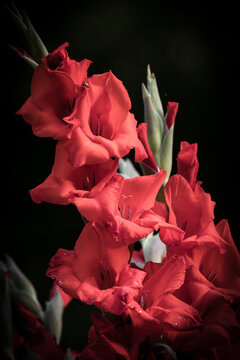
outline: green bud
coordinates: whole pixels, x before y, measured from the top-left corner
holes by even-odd
[[[15,287],[28,293],[32,297],[36,299],[37,299],[37,294],[35,289],[33,285],[23,272],[20,269],[9,255],[5,255],[6,261],[6,265],[9,272],[10,278],[12,282],[13,282]]]
[[[64,306],[62,298],[60,293],[58,289],[56,289],[56,293],[55,293],[54,297],[51,298],[51,300],[46,302],[46,308],[44,318],[45,327],[48,332],[56,337],[56,342],[59,343],[60,341],[62,330],[62,318]]]
[[[147,68],[147,88],[152,100],[153,105],[155,109],[161,118],[162,122],[163,122],[164,117],[164,113],[162,104],[159,93],[156,78],[154,74],[155,73],[151,73],[150,65],[148,65]]]
[[[131,160],[127,158],[126,159],[120,158],[119,161],[119,170],[121,174],[124,178],[133,178],[139,176],[141,176],[140,175],[134,166]]]
[[[163,186],[166,184],[171,173],[172,165],[172,159],[173,137],[175,119],[178,108],[178,103],[172,102],[168,102],[166,116],[164,113],[162,103],[159,95],[157,83],[155,76],[151,71],[148,64],[147,71],[147,89],[142,83],[142,93],[144,105],[144,115],[145,121],[148,125],[147,132],[149,144],[158,167],[166,171],[167,173]],[[163,188],[162,186],[158,199],[164,200]]]
[[[33,60],[31,56],[27,54],[24,50],[13,47],[15,46],[10,45],[9,48],[13,50],[15,53],[16,54],[23,60],[32,71],[38,66],[38,63]]]
[[[42,58],[48,55],[48,52],[45,46],[24,11],[19,11],[13,3],[10,3],[9,7],[6,7],[6,10],[9,17],[9,24],[11,27],[11,31],[17,39],[18,44],[16,45],[23,49],[23,52],[28,54],[29,59],[30,58],[38,64],[40,64]]]
[[[170,176],[172,167],[172,156],[173,146],[173,142],[174,124],[166,133],[163,139],[160,154],[160,160],[161,168],[168,172],[164,181],[164,185],[166,184]]]
[[[43,321],[44,317],[44,314],[41,306],[38,300],[31,296],[30,295],[29,293],[23,290],[17,289],[12,281],[10,281],[10,290],[11,296],[13,299],[21,304],[27,309],[31,312],[38,316],[41,321]]]
[[[161,144],[161,141],[163,129],[163,123],[160,115],[155,108],[153,104],[151,95],[150,94],[146,88],[144,84],[142,84],[142,94],[144,106],[144,119],[147,124],[148,124],[147,131],[148,139],[150,147],[154,155],[156,162],[159,167],[159,161],[160,161],[159,157]]]
[[[140,240],[142,245],[145,262],[151,261],[155,263],[161,263],[167,252],[167,250],[166,246],[160,239],[159,234],[153,235],[153,233],[152,233],[147,236],[147,237]]]
[[[10,286],[10,290],[12,298],[17,301],[25,307],[30,311],[37,315],[42,321],[43,317],[43,311],[41,306],[38,300],[36,291],[33,285],[30,281],[20,269],[13,260],[10,256],[6,255],[6,265],[9,272]]]

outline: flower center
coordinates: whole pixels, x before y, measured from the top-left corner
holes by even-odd
[[[90,121],[90,126],[92,133],[96,136],[102,136],[103,129],[103,125],[101,119],[102,114],[101,112],[97,112],[94,117],[93,115]]]
[[[100,289],[103,290],[113,287],[115,283],[115,278],[113,273],[106,262],[106,260],[104,259],[100,261],[99,272],[97,279],[97,282]]]

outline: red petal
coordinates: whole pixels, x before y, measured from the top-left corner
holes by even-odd
[[[174,124],[179,104],[175,102],[168,102],[167,109],[167,113],[166,124],[169,130]]]

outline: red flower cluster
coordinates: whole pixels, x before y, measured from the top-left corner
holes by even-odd
[[[33,75],[31,96],[18,112],[32,127],[34,134],[43,137],[47,136],[57,140],[55,160],[51,173],[45,181],[31,191],[32,200],[39,203],[43,201],[63,205],[72,203],[86,220],[86,224],[77,241],[73,250],[59,249],[50,261],[47,275],[55,280],[65,293],[88,304],[94,305],[102,311],[104,315],[92,314],[93,325],[89,332],[89,343],[79,356],[83,359],[136,359],[142,358],[155,359],[170,346],[174,352],[189,354],[195,359],[235,359],[239,346],[240,325],[237,316],[236,307],[240,299],[240,257],[232,239],[227,220],[222,220],[216,227],[214,223],[214,204],[209,194],[205,193],[197,177],[198,170],[197,145],[183,142],[177,159],[178,173],[169,178],[164,190],[166,204],[155,201],[167,172],[159,170],[147,141],[146,124],[137,125],[134,115],[130,112],[131,104],[128,94],[121,81],[110,72],[87,77],[87,70],[92,61],[86,60],[77,62],[69,58],[65,44],[43,59],[43,64],[37,67]],[[167,247],[167,254],[161,263],[146,262],[142,251],[134,250],[134,244],[156,231],[160,239]],[[155,173],[126,179],[117,172],[119,159],[128,154],[131,149],[135,149],[135,162],[143,161]],[[177,106],[169,102],[169,109],[175,109],[169,127],[175,119]]]

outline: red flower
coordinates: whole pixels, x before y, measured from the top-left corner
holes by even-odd
[[[90,165],[74,168],[67,160],[67,154],[61,142],[58,142],[56,149],[55,162],[51,173],[43,183],[30,191],[31,196],[33,201],[39,203],[43,201],[63,205],[69,204],[76,197],[89,197],[93,198],[97,193],[101,191],[112,176],[116,173],[118,165],[118,159],[113,160],[111,159],[105,163],[96,165]]]
[[[185,232],[185,237],[181,244],[181,249],[190,249],[194,246],[204,245],[210,247],[217,246],[221,252],[225,251],[226,243],[219,235],[214,224],[214,206],[215,204],[211,199],[210,195],[204,192],[199,183],[198,182],[193,190],[186,179],[180,175],[176,174],[171,177],[165,187],[165,194],[166,202],[169,208],[169,223],[177,226]],[[180,243],[176,241],[168,244],[169,245],[179,245]],[[176,249],[172,251],[178,251]]]
[[[92,316],[92,321],[93,325],[90,329],[88,337],[88,344],[85,348],[81,353],[79,357],[80,360],[101,360],[103,359],[110,360],[119,358],[127,360],[137,360],[136,354],[130,354],[132,343],[131,325],[126,323],[120,319],[113,324],[113,323],[99,314],[93,311]]]
[[[22,115],[25,121],[30,124],[35,135],[42,137],[51,137],[58,140],[63,139],[70,138],[73,128],[75,124],[70,122],[68,119],[74,108],[75,101],[79,93],[72,79],[65,73],[58,71],[48,71],[42,64],[36,68],[33,75],[31,87],[31,96],[16,114]]]
[[[230,305],[219,292],[209,287],[206,280],[199,272],[195,266],[189,266],[187,272],[185,281],[182,287],[175,292],[175,296],[187,303],[198,311],[201,317],[201,326],[194,328],[190,326],[183,332],[167,325],[162,329],[163,339],[176,351],[181,351],[191,353],[208,351],[212,348],[219,348],[233,344],[235,344],[239,341],[240,331],[240,325],[237,321],[235,312]]]
[[[219,248],[216,246],[209,248],[205,246],[193,247],[188,253],[188,258],[187,262],[192,265],[196,266],[200,273],[199,276],[203,276],[206,284],[212,289],[219,291],[228,300],[235,303],[240,301],[240,255],[233,241],[228,223],[226,220],[222,220],[216,227],[217,230],[222,239],[226,242],[225,251],[222,253],[219,252]]]
[[[114,176],[105,187],[102,192],[97,194],[94,198],[75,198],[73,202],[77,207],[79,211],[88,221],[101,222],[112,232],[115,239],[121,243],[130,244],[146,236],[154,230],[161,228],[166,229],[164,236],[168,239],[170,231],[176,232],[175,236],[181,239],[183,232],[182,230],[165,222],[165,218],[154,212],[153,208],[155,204],[155,198],[163,182],[166,173],[162,170],[155,175],[141,176],[129,179],[125,179],[119,175]]]
[[[142,281],[146,274],[143,271],[129,267],[128,263],[129,259],[129,251],[127,246],[119,246],[113,240],[110,233],[103,228],[99,229],[93,228],[92,223],[88,223],[84,228],[75,246],[74,251],[59,249],[55,256],[51,259],[47,273],[48,276],[56,279],[58,284],[67,294],[88,304],[94,304],[104,311],[119,315],[125,310],[126,306],[123,298],[136,296],[142,286]]]
[[[118,317],[110,321],[99,314],[93,311],[92,316],[92,322],[93,324],[89,331],[88,340],[88,344],[85,349],[81,353],[79,359],[84,360],[100,360],[104,359],[109,360],[115,359],[136,360],[143,358],[147,360],[155,360],[156,358],[152,345],[148,338],[139,338],[134,335],[134,328],[130,316]]]
[[[140,153],[138,157],[138,161],[143,160],[147,155],[142,144],[138,138],[136,126],[137,124],[133,114],[129,112],[131,105],[130,99],[126,90],[121,81],[116,78],[111,71],[103,74],[94,75],[87,80],[88,87],[86,88],[83,96],[77,99],[74,111],[68,120],[72,122],[78,121],[78,126],[74,131],[71,139],[66,141],[64,145],[69,155],[69,159],[74,166],[81,166],[85,164],[93,164],[105,162],[112,157],[120,158],[128,154],[131,148],[138,148]]]
[[[185,281],[186,265],[184,257],[180,256],[173,256],[169,258],[165,258],[161,264],[157,264],[150,262],[146,263],[144,270],[148,273],[143,283],[143,288],[137,297],[133,301],[128,303],[129,313],[131,317],[138,337],[150,335],[154,337],[156,341],[160,339],[163,325],[167,324],[174,328],[182,331],[191,328],[199,327],[201,325],[198,311],[192,306],[178,298],[175,294],[179,288],[181,288]]]
[[[69,59],[64,45],[43,59],[44,64],[37,67],[33,75],[31,90],[31,96],[17,113],[23,116],[26,122],[31,124],[34,134],[43,137],[51,137],[58,140],[64,140],[64,145],[68,153],[68,157],[74,167],[78,167],[88,164],[96,164],[105,162],[112,157],[120,158],[127,155],[129,151],[135,147],[139,149],[138,160],[142,160],[147,157],[146,151],[138,138],[134,115],[130,113],[131,103],[127,91],[120,80],[115,77],[111,71],[103,74],[94,75],[87,80],[87,70],[91,62],[87,59],[78,63]]]

